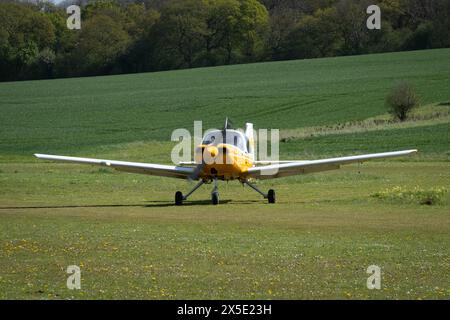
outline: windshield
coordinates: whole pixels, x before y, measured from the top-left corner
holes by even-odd
[[[205,136],[202,143],[206,145],[212,144],[216,144],[221,143],[221,137],[222,135],[220,131],[215,131],[210,133]]]
[[[225,143],[234,145],[240,149],[245,151],[246,149],[246,140],[243,134],[240,132],[232,130],[227,130],[226,132]],[[208,145],[212,144],[215,145],[222,143],[222,131],[214,131],[209,133],[205,136],[203,140],[203,144]]]

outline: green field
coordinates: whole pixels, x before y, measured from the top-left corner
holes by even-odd
[[[450,49],[243,65],[130,75],[5,83],[0,83],[0,298],[60,299],[101,298],[174,299],[190,298],[299,299],[322,298],[353,299],[450,299]],[[277,192],[277,204],[269,205],[254,192],[235,183],[220,183],[221,205],[212,207],[209,203],[211,186],[202,187],[182,208],[173,206],[174,191],[190,189],[190,182],[116,172],[101,168],[40,161],[31,156],[36,152],[162,163],[169,163],[173,144],[170,140],[171,131],[182,126],[192,131],[194,120],[204,120],[204,129],[222,126],[227,115],[239,126],[251,120],[257,128],[280,128],[283,139],[280,145],[281,158],[318,158],[414,148],[419,148],[419,154],[413,157],[346,166],[341,170],[260,182],[262,189],[274,188]],[[388,119],[383,97],[398,80],[407,80],[417,88],[422,104],[411,120],[401,124],[388,122],[372,125],[372,119]],[[70,265],[79,265],[82,272],[82,290],[68,290],[66,268]],[[381,290],[368,290],[366,268],[377,264],[382,270]]]

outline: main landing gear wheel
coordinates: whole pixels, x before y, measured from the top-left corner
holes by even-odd
[[[175,194],[175,204],[178,205],[182,205],[183,201],[183,195],[181,191],[177,191]]]
[[[267,194],[262,191],[254,185],[247,180],[244,180],[243,183],[247,185],[255,191],[257,192],[265,198],[263,199],[268,199],[268,203],[275,203],[275,191],[272,189],[269,190]]]
[[[210,195],[212,195],[212,204],[215,205],[219,204],[219,194],[218,192],[214,192]]]
[[[274,203],[276,202],[275,191],[272,189],[271,188],[268,192],[268,203]]]

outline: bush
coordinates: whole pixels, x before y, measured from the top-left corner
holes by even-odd
[[[405,82],[401,82],[394,87],[391,91],[386,98],[386,103],[389,109],[389,111],[393,116],[401,121],[405,121],[407,119],[408,115],[414,108],[418,106],[419,102],[419,98],[415,91],[413,86]]]

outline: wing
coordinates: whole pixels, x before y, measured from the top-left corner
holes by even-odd
[[[63,156],[40,154],[35,154],[36,157],[40,159],[63,161],[75,163],[96,165],[110,167],[120,171],[143,174],[176,178],[187,179],[194,173],[195,168],[189,167],[172,166],[166,165],[133,162],[129,162],[109,160]]]
[[[269,179],[316,172],[339,169],[341,165],[359,162],[363,162],[368,160],[409,155],[417,152],[417,150],[409,150],[390,152],[370,154],[364,155],[335,158],[307,161],[301,161],[288,163],[276,164],[264,166],[249,168],[247,173],[247,177],[261,179]]]

